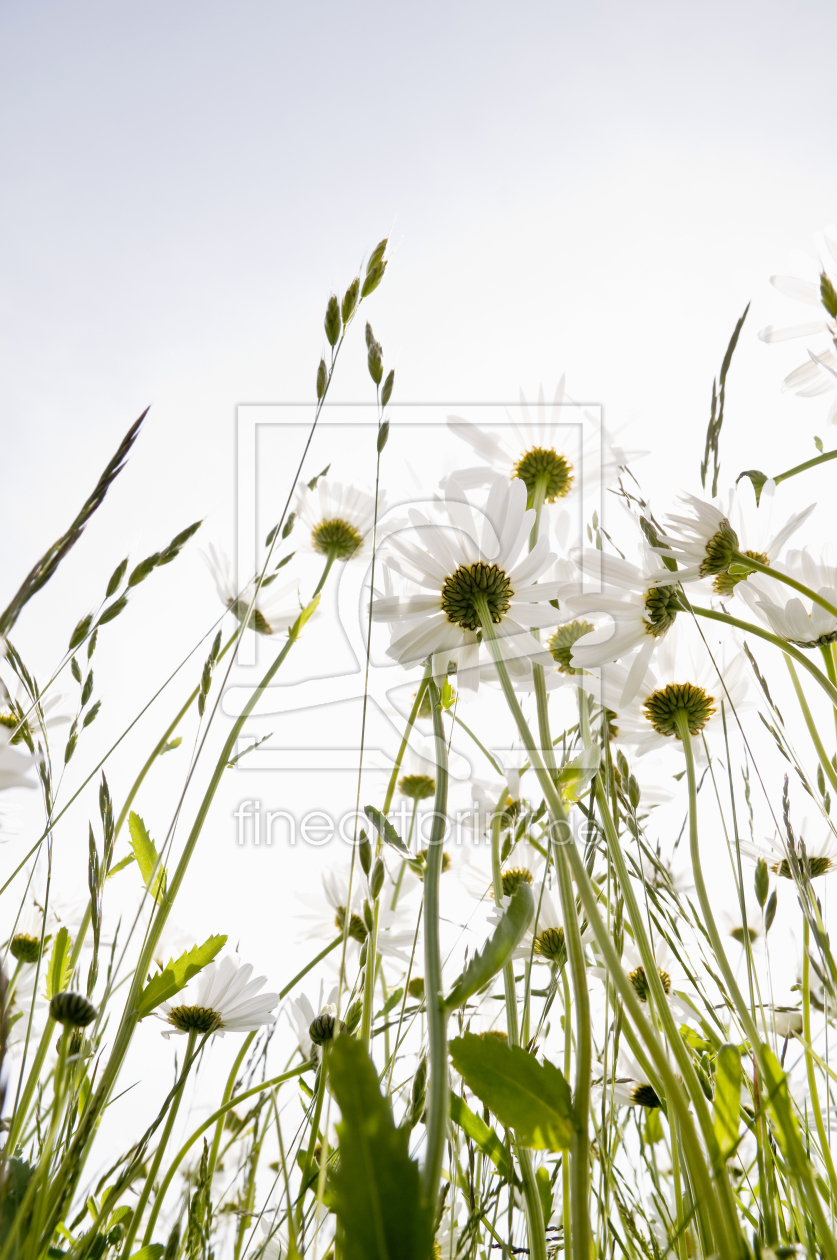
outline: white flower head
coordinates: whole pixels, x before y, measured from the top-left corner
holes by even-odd
[[[368,929],[364,917],[364,901],[368,892],[368,885],[358,862],[352,877],[351,897],[349,897],[349,875],[346,871],[327,868],[322,871],[322,894],[297,893],[297,897],[309,910],[302,918],[309,925],[305,935],[310,938],[334,938],[344,931],[348,912],[347,946],[356,955],[368,938]],[[408,961],[414,938],[414,926],[408,926],[406,898],[401,898],[395,911],[390,910],[393,888],[391,881],[387,880],[380,894],[377,949],[381,954]]]
[[[725,513],[717,506],[691,494],[683,494],[678,501],[691,511],[689,515],[671,514],[665,520],[665,532],[659,535],[660,554],[674,558],[680,566],[676,576],[680,582],[726,573],[740,548],[739,538]]]
[[[563,626],[549,639],[548,645],[558,669],[569,675],[617,661],[640,649],[632,659],[619,702],[624,705],[633,698],[657,648],[673,626],[678,613],[683,609],[676,577],[659,564],[659,557],[643,542],[641,563],[637,565],[600,551],[584,552],[581,565],[600,566],[603,584],[601,593],[571,595],[562,602],[576,619]]]
[[[631,1055],[621,1050],[616,1067],[616,1074],[613,1080],[609,1077],[597,1086],[597,1094],[603,1093],[618,1106],[643,1106],[651,1108],[660,1108],[661,1101],[646,1075]]]
[[[750,607],[775,634],[802,648],[813,648],[837,641],[837,618],[819,603],[798,594],[786,584],[763,574],[756,574],[749,578],[741,594]],[[793,550],[775,567],[803,584],[833,605],[837,607],[837,566],[831,545],[825,547],[817,560],[807,549]]]
[[[579,407],[567,397],[562,376],[551,404],[547,404],[541,388],[536,408],[529,406],[521,390],[519,412],[516,416],[507,411],[503,429],[478,425],[456,416],[448,416],[448,429],[473,450],[481,462],[477,465],[458,470],[450,478],[467,491],[490,485],[498,474],[506,480],[519,479],[524,484],[531,503],[536,493],[547,503],[565,503],[578,488],[581,467],[588,487],[591,479],[598,476],[607,481],[639,453],[625,451],[612,443],[601,427],[600,419],[593,411]],[[556,531],[566,534],[570,517],[562,512]],[[578,436],[579,421],[583,430],[580,444]]]
[[[212,962],[171,1001],[162,1003],[152,1014],[168,1026],[162,1035],[167,1038],[173,1033],[183,1034],[195,1031],[200,1035],[212,1033],[222,1036],[229,1031],[250,1031],[273,1024],[275,1017],[272,1013],[279,1000],[279,993],[262,992],[267,977],[251,978],[254,969],[252,964],[243,964],[236,956],[226,956],[218,963]]]
[[[262,583],[247,627],[264,636],[271,636],[287,630],[294,624],[301,611],[297,582],[292,581],[276,588],[270,574]],[[252,602],[257,580],[252,579],[239,590],[234,582],[229,558],[210,544],[204,558],[212,574],[220,600],[239,621],[243,621]]]
[[[695,1012],[688,1003],[682,999],[676,989],[676,985],[682,982],[683,978],[676,966],[676,962],[667,941],[656,936],[652,943],[655,964],[665,996],[670,1006],[675,1007],[684,1018],[694,1017]],[[626,939],[623,952],[622,965],[640,1003],[647,1003],[651,991],[651,984],[640,954],[634,942]],[[608,973],[605,967],[594,967],[589,969],[591,974],[598,976],[602,981],[606,980]]]
[[[801,397],[815,397],[834,390],[837,379],[837,356],[834,351],[834,341],[837,336],[837,304],[835,300],[835,281],[837,277],[837,244],[830,233],[837,232],[833,227],[822,233],[817,241],[819,260],[805,259],[802,265],[811,278],[783,275],[770,276],[771,283],[781,294],[816,310],[816,317],[789,327],[766,326],[759,333],[760,340],[770,344],[793,339],[812,339],[805,360],[786,376],[783,387]],[[837,422],[837,402],[830,408],[827,419],[831,423]],[[824,341],[812,340],[821,335]]]
[[[738,539],[742,555],[770,566],[776,565],[786,544],[815,509],[816,504],[812,503],[806,508],[785,518],[781,523],[777,520],[775,510],[776,482],[770,478],[763,487],[757,504],[752,486],[747,482],[742,482],[730,492],[726,515]],[[737,562],[727,572],[715,574],[712,585],[713,591],[722,596],[733,594],[743,595],[745,588],[741,583],[753,580],[753,572]]]
[[[304,1059],[311,1060],[315,1055],[314,1043],[311,1038],[310,1029],[318,1013],[322,1013],[327,1008],[336,1011],[336,1004],[339,990],[334,986],[326,1000],[323,999],[323,987],[321,983],[317,1011],[313,1007],[306,994],[301,994],[289,1002],[286,1011],[293,1028],[299,1047]]]
[[[373,494],[350,485],[344,485],[321,476],[312,491],[306,484],[299,489],[295,504],[295,510],[306,530],[304,548],[326,558],[330,557],[344,563],[362,554],[364,546],[371,535],[375,519],[375,498]],[[386,511],[385,495],[382,490],[378,497],[378,518],[382,518]]]
[[[0,725],[10,732],[12,745],[27,746],[32,752],[38,741],[46,742],[46,732],[71,721],[71,717],[65,710],[67,699],[63,694],[50,692],[45,696],[41,696],[34,704],[20,683],[16,682],[13,696],[9,694],[5,686],[0,681]]]
[[[804,816],[798,824],[794,853],[800,866],[804,870],[807,863],[808,874],[813,879],[834,873],[837,868],[837,836],[820,818],[815,822]],[[770,872],[778,877],[790,880],[794,878],[791,858],[786,843],[774,837],[766,837],[762,843],[754,843],[744,840],[740,841],[742,853],[755,863],[764,858]],[[803,862],[802,846],[806,857]]]
[[[18,787],[32,788],[36,786],[35,782],[27,774],[40,760],[39,756],[22,752],[12,746],[12,731],[9,727],[0,725],[0,791]]]
[[[440,685],[454,663],[461,694],[478,691],[482,618],[491,618],[502,658],[511,673],[530,673],[533,661],[549,667],[553,659],[529,631],[531,627],[546,628],[558,621],[558,614],[548,601],[557,595],[557,583],[536,582],[552,561],[545,536],[528,552],[527,545],[535,514],[526,508],[526,488],[521,481],[494,480],[485,509],[478,522],[459,485],[449,481],[444,505],[439,504],[442,527],[415,509],[411,513],[415,543],[403,533],[391,535],[383,565],[407,581],[404,594],[373,599],[372,617],[392,623],[394,636],[387,654],[408,668],[431,657],[434,680]]]

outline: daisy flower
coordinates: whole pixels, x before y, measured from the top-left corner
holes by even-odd
[[[603,1094],[617,1106],[633,1106],[640,1105],[652,1108],[660,1108],[661,1101],[647,1077],[634,1058],[621,1050],[616,1067],[617,1077],[599,1082],[596,1088],[599,1095]]]
[[[25,744],[32,749],[39,736],[46,737],[47,731],[70,722],[71,718],[63,709],[67,699],[63,694],[49,694],[45,697],[39,697],[35,705],[20,684],[16,684],[13,698],[0,680],[0,725],[11,732],[11,741],[13,745]]]
[[[250,1031],[273,1024],[275,1017],[272,1012],[279,1000],[279,993],[262,992],[267,977],[250,978],[254,970],[252,964],[242,964],[237,957],[227,956],[218,963],[212,962],[170,1002],[163,1002],[152,1014],[169,1026],[162,1034],[167,1039],[174,1033],[183,1034],[193,1032],[200,1034],[215,1033],[222,1036],[229,1031]]]
[[[837,243],[825,232],[818,243],[819,260],[812,266],[810,258],[805,260],[812,279],[783,275],[771,275],[770,282],[781,294],[809,307],[818,308],[816,318],[797,325],[786,327],[767,326],[759,331],[759,338],[769,344],[800,338],[812,338],[822,334],[827,340],[808,349],[807,358],[786,376],[783,387],[801,397],[814,397],[834,389],[837,370],[837,356],[834,352],[834,341],[837,336],[837,308],[834,297],[837,274]],[[828,423],[837,423],[837,402],[828,412]]]
[[[434,680],[441,685],[452,662],[456,664],[459,692],[477,692],[480,678],[481,616],[490,615],[504,660],[513,673],[529,673],[533,662],[549,667],[553,659],[531,633],[530,627],[545,628],[555,624],[558,615],[548,602],[557,596],[557,583],[536,583],[552,560],[544,536],[529,553],[526,546],[536,513],[526,508],[526,488],[520,480],[509,483],[498,477],[493,484],[479,526],[458,484],[449,481],[442,511],[445,527],[435,526],[429,518],[414,510],[411,516],[418,545],[399,533],[389,537],[385,567],[407,579],[410,589],[403,594],[376,598],[371,605],[374,619],[392,623],[394,636],[387,654],[408,668],[431,657]]]
[[[264,636],[270,636],[289,629],[295,622],[301,610],[296,582],[292,581],[277,589],[273,588],[272,581],[269,576],[261,585],[249,623],[249,628]],[[236,587],[228,557],[211,544],[204,558],[212,574],[220,600],[239,622],[243,621],[251,604],[257,581],[253,578],[240,590]]]
[[[831,829],[818,830],[818,834],[812,835],[813,827],[804,816],[798,828],[798,837],[804,844],[811,878],[818,878],[832,873],[837,867],[837,837]],[[793,872],[786,845],[782,841],[771,837],[758,844],[744,840],[740,841],[742,853],[755,863],[763,857],[770,871],[779,878],[793,879]],[[802,865],[802,856],[800,851],[796,856]]]
[[[663,989],[669,1005],[678,1010],[684,1018],[694,1017],[695,1011],[679,994],[674,987],[675,976],[672,961],[673,956],[667,942],[658,938],[653,941],[654,959]],[[633,941],[626,938],[623,951],[622,962],[628,978],[640,1002],[646,1004],[652,989],[639,952]],[[590,967],[589,972],[605,982],[608,974],[606,967]]]
[[[560,627],[548,641],[548,646],[559,669],[584,671],[619,660],[639,647],[640,651],[633,657],[620,701],[626,704],[635,695],[656,648],[674,624],[677,614],[682,608],[676,579],[658,564],[658,558],[647,544],[643,544],[641,565],[597,551],[583,553],[582,564],[601,566],[603,586],[601,593],[571,596],[564,600],[565,606],[578,617],[575,621]],[[590,625],[587,617],[606,618],[609,624]]]
[[[755,574],[748,579],[746,588],[740,591],[748,605],[775,634],[802,648],[813,648],[837,641],[837,618],[820,604],[792,592],[792,588],[763,574]],[[784,562],[774,566],[808,587],[830,603],[837,605],[837,570],[832,547],[826,546],[818,560],[806,549],[789,551]]]
[[[659,535],[659,554],[674,558],[679,566],[675,580],[682,582],[726,573],[740,549],[739,538],[727,516],[715,505],[690,494],[683,494],[678,501],[690,510],[690,515],[669,515],[665,521],[666,532]]]
[[[306,548],[323,557],[345,562],[360,554],[366,540],[373,528],[375,517],[375,498],[371,493],[321,477],[313,491],[307,485],[300,488],[295,505],[295,512],[305,526],[309,535]],[[381,519],[386,511],[385,494],[381,491],[378,498],[378,515]]]
[[[795,1033],[801,1034],[803,1030],[803,1014],[800,1007],[778,1006],[765,1007],[765,1019],[768,1029],[771,1029],[778,1038],[786,1039]]]
[[[506,412],[507,424],[504,428],[482,427],[459,417],[449,416],[446,424],[453,434],[469,446],[481,461],[479,465],[459,470],[451,478],[469,491],[490,484],[498,474],[506,480],[519,479],[524,483],[530,503],[534,501],[536,488],[547,504],[565,500],[577,486],[582,467],[586,484],[591,476],[611,476],[626,464],[632,455],[611,444],[602,430],[599,420],[591,411],[580,408],[566,396],[562,377],[550,406],[546,405],[542,388],[536,409],[531,409],[521,391],[519,419]],[[580,423],[583,430],[582,445],[573,431]]]
[[[37,756],[21,752],[11,746],[12,740],[12,731],[7,725],[0,725],[0,791],[18,787],[32,788],[36,786],[35,782],[27,777],[28,771],[41,759]]]
[[[291,1000],[286,1009],[289,1020],[292,1024],[299,1048],[305,1060],[312,1060],[315,1056],[315,1047],[309,1031],[319,1013],[336,1008],[338,989],[333,987],[326,1003],[322,999],[322,985],[320,985],[320,994],[319,1011],[315,1011],[306,994],[301,994],[296,998]]]
[[[636,690],[633,701],[617,710],[617,737],[640,755],[653,748],[667,746],[672,739],[679,740],[675,717],[681,709],[688,715],[690,735],[713,736],[722,729],[722,701],[729,712],[747,706],[748,682],[744,672],[746,661],[743,653],[737,652],[728,666],[720,649],[716,654],[720,672],[716,670],[708,653],[702,652],[696,657],[687,650],[679,649],[675,636],[671,637],[660,654],[657,671],[648,670]],[[702,756],[702,740],[695,744],[695,755]],[[610,709],[606,685],[603,690],[605,706]]]
[[[758,561],[768,566],[776,564],[785,545],[815,509],[816,504],[811,504],[805,509],[786,518],[782,524],[774,520],[776,482],[770,478],[763,487],[757,504],[751,487],[742,483],[735,489],[730,491],[727,516],[739,541],[742,555]],[[735,562],[728,571],[714,575],[712,589],[717,595],[743,594],[743,588],[737,589],[742,581],[752,580],[754,572]]]
[[[348,874],[328,868],[322,872],[322,895],[297,893],[299,900],[309,908],[309,913],[303,917],[310,925],[306,937],[324,939],[329,935],[343,932],[348,908],[349,921],[348,944],[357,950],[366,942],[368,931],[364,916],[364,902],[368,887],[365,878],[358,867],[355,871],[352,883],[352,897],[348,897]],[[408,961],[414,938],[415,927],[399,926],[407,923],[406,897],[399,898],[399,909],[394,912],[389,909],[393,887],[391,882],[381,890],[377,947],[381,954]]]

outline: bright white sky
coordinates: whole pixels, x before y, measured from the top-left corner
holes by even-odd
[[[754,335],[763,324],[808,318],[767,285],[794,250],[812,253],[811,234],[837,218],[832,61],[837,14],[827,3],[617,3],[292,5],[260,1],[121,4],[79,3],[6,4],[0,13],[0,220],[4,506],[0,561],[4,597],[68,523],[131,422],[149,402],[152,410],[127,472],[52,587],[22,618],[14,639],[42,678],[126,551],[138,560],[201,515],[207,540],[233,548],[236,405],[311,398],[328,294],[345,287],[367,251],[389,233],[393,262],[368,311],[402,402],[496,401],[552,389],[563,371],[572,397],[602,404],[610,428],[634,421],[627,441],[652,452],[638,470],[656,505],[697,480],[712,382],[737,317],[754,301],[731,378],[721,460],[729,472],[756,465],[772,473],[812,455],[828,404],[780,396],[781,376],[801,358],[797,347],[765,347]],[[133,712],[218,615],[214,590],[195,549],[143,587],[96,657],[105,704],[85,757],[118,733],[118,710]],[[232,848],[237,785],[229,787],[206,838],[207,867],[186,887],[178,915],[198,931],[228,930],[250,957],[287,935],[295,873]],[[368,402],[370,391],[359,327],[337,380],[335,399]],[[115,797],[183,694],[178,691],[112,773]],[[165,831],[177,775],[165,767],[141,809]],[[827,472],[810,481],[810,495],[826,497]],[[309,787],[284,781],[287,799]]]

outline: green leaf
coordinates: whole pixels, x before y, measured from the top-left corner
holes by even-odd
[[[522,938],[532,919],[535,909],[533,892],[529,884],[524,882],[518,886],[492,935],[481,949],[471,960],[445,1001],[445,1005],[449,1010],[462,1006],[469,998],[484,988],[501,969]]]
[[[109,879],[114,875],[132,863],[136,860],[135,856],[132,852],[113,866],[110,870],[107,877]]]
[[[2,1198],[0,1198],[0,1244],[5,1243],[18,1211],[22,1204],[30,1181],[35,1170],[34,1166],[19,1157],[12,1157],[7,1161],[4,1171],[4,1181]],[[27,1213],[27,1219],[22,1230],[18,1226],[18,1246],[25,1240],[27,1232],[26,1227],[33,1205],[30,1199],[30,1207]]]
[[[717,1057],[715,1076],[714,1126],[723,1159],[731,1154],[738,1144],[739,1117],[742,1077],[741,1060],[737,1046],[727,1043],[720,1047]]]
[[[153,978],[140,994],[136,1009],[139,1019],[144,1018],[161,1003],[168,1000],[178,992],[218,954],[228,939],[226,935],[211,936],[203,945],[193,947],[176,960],[172,959],[161,973]]]
[[[655,1144],[663,1140],[664,1136],[662,1125],[660,1111],[656,1108],[651,1109],[647,1109],[647,1119],[644,1128],[644,1141],[650,1145]]]
[[[71,940],[67,927],[62,927],[58,931],[54,940],[46,975],[46,999],[50,999],[57,993],[65,991],[71,983],[72,977],[72,970],[70,966]]]
[[[129,815],[129,829],[131,846],[139,867],[142,879],[156,902],[165,894],[166,871],[162,866],[160,857],[142,819],[133,810]]]
[[[495,1115],[505,1127],[513,1129],[520,1144],[538,1149],[562,1150],[569,1148],[576,1126],[569,1086],[560,1071],[547,1060],[542,1063],[520,1047],[511,1047],[494,1037],[482,1037],[467,1033],[450,1043],[451,1061],[468,1086]]]
[[[294,640],[298,638],[307,621],[311,618],[316,610],[320,601],[320,597],[318,594],[300,613],[289,632],[289,637]]]
[[[767,475],[755,469],[750,469],[742,472],[736,479],[736,486],[742,478],[747,477],[751,480],[754,488],[757,507],[759,504],[762,490],[768,479]]]
[[[761,1045],[761,1060],[765,1068],[764,1083],[767,1094],[767,1100],[773,1119],[773,1131],[788,1165],[791,1175],[801,1177],[807,1182],[810,1177],[810,1166],[798,1129],[787,1085],[787,1078],[775,1054],[767,1046]]]
[[[376,1070],[361,1042],[349,1037],[339,1037],[330,1049],[327,1062],[331,1087],[343,1115],[337,1127],[340,1160],[333,1174],[333,1204],[344,1233],[343,1260],[428,1260],[433,1251],[433,1206],[422,1200],[418,1164],[408,1156],[409,1131],[395,1127],[389,1103],[380,1092]]]
[[[369,805],[364,807],[364,811],[370,822],[375,828],[382,840],[389,844],[405,857],[412,858],[413,854],[405,845],[392,824],[376,807]]]
[[[139,1250],[133,1253],[129,1260],[159,1260],[165,1250],[164,1244],[155,1243],[144,1246]]]
[[[545,1165],[537,1168],[536,1177],[536,1184],[541,1204],[544,1223],[544,1228],[548,1225],[552,1215],[553,1205],[553,1198],[552,1187],[549,1173]]]
[[[471,1110],[459,1095],[451,1090],[450,1109],[450,1120],[463,1130],[466,1134],[492,1162],[506,1181],[515,1182],[514,1168],[508,1152],[497,1136],[496,1132]]]

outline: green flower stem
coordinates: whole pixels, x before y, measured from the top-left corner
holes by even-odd
[[[252,1030],[245,1038],[228,1076],[222,1100],[222,1105],[228,1102],[234,1088],[238,1073],[245,1056],[255,1038],[257,1030]],[[209,1184],[211,1184],[216,1165],[223,1132],[223,1118],[217,1124],[209,1159],[207,1178]],[[145,1239],[144,1243],[150,1242],[150,1237]]]
[[[5,1148],[8,1153],[12,1154],[21,1136],[31,1103],[38,1085],[39,1079],[53,1038],[56,1025],[54,1020],[48,1015],[37,1051],[12,1119]]]
[[[734,552],[732,563],[741,565],[749,569],[763,574],[787,585],[819,605],[837,619],[837,608],[817,593],[790,576],[762,562],[740,552]]]
[[[312,599],[319,595],[328,577],[337,557],[337,552],[331,547],[327,553],[326,563],[318,583],[312,595]]]
[[[687,712],[679,710],[674,714],[677,732],[684,749],[689,797],[690,851],[696,890],[704,921],[704,926],[712,945],[713,951],[746,1036],[749,1040],[758,1065],[761,1080],[765,1083],[771,1079],[763,1053],[764,1049],[754,1020],[740,990],[726,955],[721,937],[717,928],[703,877],[698,838],[696,773]],[[800,1187],[804,1186],[806,1207],[815,1223],[818,1233],[818,1240],[825,1254],[837,1260],[837,1244],[827,1224],[807,1154],[795,1130],[786,1129],[784,1136],[787,1143],[797,1148],[792,1153],[793,1162],[798,1164]]]
[[[342,935],[334,940],[305,965],[283,988],[278,995],[280,1001],[322,960],[342,943],[343,939]]]
[[[514,1142],[515,1152],[520,1167],[530,1256],[531,1260],[546,1260],[546,1247],[545,1224],[530,1151]],[[491,846],[492,883],[495,906],[500,907],[503,899],[503,890],[500,855],[500,834],[507,791],[504,787],[492,817]],[[517,999],[513,960],[508,960],[503,968],[508,1041],[510,1046],[518,1046],[520,1042],[517,1007]]]
[[[449,1074],[447,1056],[447,1016],[442,999],[442,969],[439,926],[439,892],[443,855],[443,842],[447,825],[448,769],[446,741],[442,721],[440,694],[427,666],[426,674],[433,720],[436,761],[436,786],[432,827],[428,844],[424,884],[425,951],[425,993],[428,1033],[429,1079],[428,1083],[425,1162],[422,1174],[422,1185],[425,1199],[435,1211],[440,1185],[449,1108]]]
[[[565,966],[562,970],[562,986],[564,1010],[564,1077],[569,1082],[572,1066],[572,1041],[570,1020],[572,996]],[[568,1254],[568,1243],[571,1238],[571,1190],[568,1152],[564,1151],[562,1158],[562,1200],[563,1234],[565,1255]]]
[[[800,709],[813,744],[816,750],[821,766],[833,789],[837,792],[837,774],[820,737],[817,725],[812,715],[799,679],[791,659],[785,656],[785,662],[792,681]]]
[[[31,1222],[27,1225],[27,1237],[33,1239],[40,1238],[44,1219],[47,1196],[45,1192],[48,1184],[53,1150],[61,1127],[68,1082],[68,1077],[72,1078],[72,1071],[68,1071],[67,1058],[71,1029],[66,1024],[62,1029],[59,1042],[58,1057],[53,1077],[53,1101],[48,1132],[40,1153],[37,1169],[32,1177],[20,1208],[16,1214],[4,1248],[5,1253],[16,1236],[18,1224],[27,1218],[30,1198],[34,1200],[34,1209]]]
[[[277,1088],[287,1081],[302,1075],[311,1065],[307,1062],[255,1086],[233,1097],[214,1112],[193,1132],[175,1156],[164,1177],[155,1198],[146,1235],[151,1236],[168,1189],[180,1165],[193,1145],[208,1129],[221,1120],[231,1110],[247,1099],[265,1090]]]
[[[176,1091],[170,1103],[165,1125],[147,1175],[129,1226],[122,1249],[122,1255],[126,1257],[130,1256],[146,1205],[153,1189],[180,1106],[187,1077],[196,1057],[195,1050],[198,1034],[197,1029],[191,1029],[188,1034],[187,1043],[181,1072]],[[148,1245],[151,1237],[151,1226],[148,1227],[143,1245]]]
[[[456,713],[453,713],[453,719],[471,739],[490,763],[493,769],[501,778],[505,776],[503,769],[486,747],[482,743],[476,735],[464,722]]]
[[[799,664],[812,675],[825,692],[832,704],[837,708],[837,688],[796,646],[774,634],[756,625],[712,609],[689,604],[691,612],[700,617],[725,623],[746,633],[751,634],[773,644]]]
[[[837,1176],[823,1119],[811,1046],[810,977],[810,960],[809,956],[810,930],[807,917],[803,915],[803,970],[802,977],[803,999],[803,1031],[806,1066],[810,1097],[822,1154],[828,1176],[831,1193],[831,1209],[833,1214],[835,1198],[837,1198]]]
[[[739,1254],[741,1247],[737,1218],[727,1182],[727,1193],[719,1198],[709,1172],[686,1100],[655,1030],[647,1017],[616,952],[612,938],[598,911],[598,897],[574,841],[569,836],[567,843],[559,847],[567,856],[596,943],[626,1010],[652,1058],[663,1085],[666,1098],[678,1113],[689,1167],[695,1190],[696,1210],[709,1237],[717,1237],[730,1257]],[[636,919],[635,938],[642,952],[643,945],[650,961],[644,966],[657,1003],[667,1016],[667,1032],[700,1119],[702,1131],[710,1149],[718,1149],[711,1117],[690,1057],[669,1010],[619,844],[602,784],[599,777],[596,783],[597,797],[603,816],[608,842],[629,912]],[[515,694],[490,621],[482,628],[495,661],[504,694],[551,811],[558,819],[564,814],[563,804],[536,746]]]
[[[167,887],[165,898],[161,900],[146,937],[146,942],[137,965],[110,1057],[105,1067],[98,1087],[89,1104],[64,1163],[51,1188],[53,1212],[80,1177],[89,1144],[89,1138],[103,1111],[120,1071],[138,1020],[136,1004],[156,947],[179,889],[183,882],[212,803],[230,759],[238,736],[295,643],[297,637],[292,628],[285,645],[270,666],[239,717],[233,725],[222,749],[176,869]]]
[[[407,724],[389,781],[382,811],[384,815],[388,814],[396,788],[402,762],[407,749],[411,733],[417,719],[420,707],[431,676],[431,666],[429,662],[419,684],[414,702],[408,718]]]
[[[823,453],[788,470],[778,475],[773,479],[776,485],[792,477],[835,458],[837,458],[837,450]]]
[[[821,653],[824,659],[827,674],[830,681],[837,689],[837,668],[835,668],[835,657],[834,655],[835,643],[824,645],[821,646]],[[835,730],[835,734],[837,734],[837,707],[833,711],[833,715]]]
[[[552,820],[554,863],[559,885],[566,945],[576,1010],[576,1078],[575,1107],[580,1118],[571,1149],[570,1170],[572,1204],[572,1256],[578,1260],[588,1260],[592,1241],[590,1226],[589,1199],[590,1164],[589,1145],[589,1107],[592,1037],[586,969],[571,878],[565,854],[574,842],[559,844],[554,829],[560,828],[563,837],[569,834],[567,815],[551,774],[545,765],[524,717],[510,679],[486,601],[476,598],[475,606],[498,673],[506,701],[515,721],[546,799]],[[551,739],[546,742],[551,756]]]
[[[326,1088],[328,1049],[328,1043],[324,1042],[321,1047],[321,1058],[317,1086],[317,1091],[311,1121],[311,1129],[308,1146],[302,1172],[301,1188],[297,1205],[296,1223],[298,1231],[302,1225],[304,1210],[304,1200],[312,1170]]]

